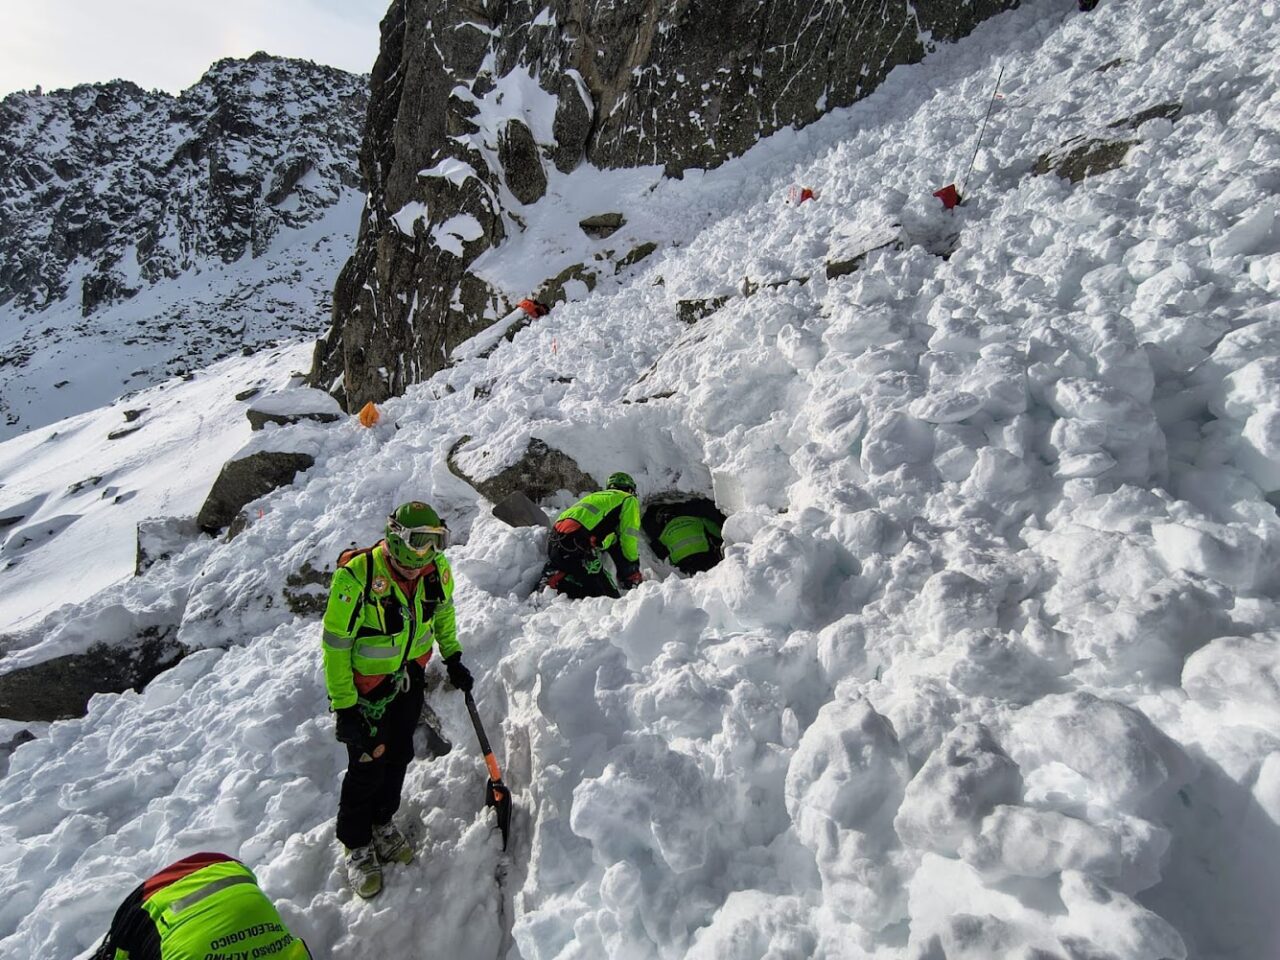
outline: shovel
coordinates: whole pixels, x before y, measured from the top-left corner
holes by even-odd
[[[465,702],[478,738],[490,776],[486,786],[485,805],[495,807],[498,826],[501,832],[504,852],[508,844],[512,806],[510,792],[502,780],[499,766],[494,756],[476,708],[474,700],[470,692],[465,692]]]

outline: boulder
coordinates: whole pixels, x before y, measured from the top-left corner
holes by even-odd
[[[588,235],[600,239],[606,238],[614,233],[624,225],[626,221],[622,214],[614,212],[594,215],[579,221],[579,227]]]
[[[1077,137],[1064,142],[1058,149],[1038,156],[1033,169],[1036,175],[1042,175],[1052,172],[1076,184],[1088,177],[1102,174],[1118,168],[1123,164],[1130,149],[1137,144],[1137,140],[1108,140]]]
[[[583,264],[575,264],[566,268],[554,277],[544,282],[535,297],[540,302],[553,305],[574,299],[574,291],[571,285],[577,283],[584,285],[587,292],[594,290],[599,277],[595,271]]]
[[[156,563],[163,561],[183,549],[198,536],[200,531],[195,518],[150,518],[139,522],[137,526],[135,561],[135,575],[140,575]]]
[[[1181,115],[1183,106],[1180,102],[1173,101],[1152,106],[1139,111],[1132,115],[1115,121],[1108,125],[1111,129],[1137,129],[1143,124],[1149,121],[1159,119],[1166,119],[1175,123]]]
[[[291,484],[297,473],[307,470],[316,462],[310,453],[261,450],[227,462],[223,467],[197,517],[197,524],[202,531],[213,534],[228,526],[245,505],[281,487]]]
[[[543,168],[539,149],[528,126],[520,120],[510,119],[503,127],[498,140],[498,153],[508,187],[519,202],[526,204],[535,203],[545,195],[547,187],[547,177]]]
[[[281,391],[258,399],[247,409],[246,415],[254,431],[260,431],[268,423],[287,425],[309,420],[322,423],[335,422],[341,418],[342,410],[337,401],[325,391],[304,387]]]
[[[885,249],[902,249],[904,245],[904,235],[900,224],[893,223],[857,231],[833,240],[829,257],[825,265],[826,278],[831,279],[848,275],[859,270],[873,251]]]
[[[323,615],[328,600],[328,589],[333,571],[326,569],[316,569],[309,561],[305,561],[301,569],[287,576],[283,595],[287,606],[296,615],[306,617],[319,617]]]
[[[188,651],[174,638],[176,628],[165,629],[149,629],[139,636],[139,643],[131,647],[97,644],[84,653],[58,657],[0,675],[0,717],[20,721],[47,722],[83,716],[92,695],[142,688],[159,674],[177,663]]]
[[[617,261],[615,272],[619,272],[640,262],[652,254],[657,248],[657,244],[652,242],[645,242],[635,247],[627,254]]]
[[[727,295],[708,299],[687,299],[678,301],[677,308],[677,316],[680,321],[687,324],[693,324],[719,310],[731,298]]]
[[[535,502],[544,499],[561,490],[567,490],[575,495],[581,495],[600,489],[601,484],[581,470],[572,458],[537,438],[531,438],[525,452],[518,461],[489,477],[474,477],[466,473],[457,463],[457,455],[472,438],[466,435],[457,441],[450,450],[447,460],[450,471],[493,503],[501,503],[514,493],[521,492]]]

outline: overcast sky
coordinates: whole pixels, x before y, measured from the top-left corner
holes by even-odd
[[[300,57],[361,73],[370,72],[378,51],[378,24],[392,0],[0,0],[0,95],[41,85],[47,90],[120,78],[131,80],[145,88],[161,88],[175,93],[194,84],[214,61],[224,57],[245,57],[261,49],[280,56]]]

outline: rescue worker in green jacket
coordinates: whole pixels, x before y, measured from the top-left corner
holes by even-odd
[[[575,599],[600,596],[619,597],[619,589],[628,590],[642,582],[639,561],[640,515],[634,479],[626,473],[616,472],[609,477],[606,490],[589,494],[559,515],[548,541],[548,560],[540,583]],[[608,552],[613,560],[619,577],[616,585],[603,565],[603,552]]]
[[[340,793],[335,835],[347,850],[347,876],[357,895],[369,899],[382,889],[381,862],[411,863],[413,849],[391,819],[397,810],[407,768],[414,755],[413,733],[424,703],[425,668],[435,646],[440,650],[452,686],[469,692],[474,681],[462,661],[456,632],[452,572],[443,551],[448,546],[448,530],[431,506],[418,501],[402,504],[386,519],[385,538],[372,548],[344,553],[333,576],[323,623],[323,660],[328,697],[336,715],[336,737],[347,746],[349,762]]]
[[[221,853],[197,853],[168,866],[136,887],[118,908],[107,935],[92,960],[228,960],[239,957],[270,957],[274,960],[310,960],[311,956],[304,942],[290,934],[275,907],[260,890],[252,872],[240,862]]]
[[[686,575],[711,569],[723,559],[723,538],[721,526],[725,518],[710,500],[699,498],[680,502],[651,504],[645,510],[642,521],[642,527],[656,554],[674,565]]]

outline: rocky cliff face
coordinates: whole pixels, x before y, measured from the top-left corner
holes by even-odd
[[[553,177],[586,162],[603,169],[657,164],[673,177],[692,167],[713,168],[781,127],[806,124],[873,91],[894,66],[919,60],[932,42],[958,39],[987,17],[1018,4],[1018,0],[872,0],[850,3],[845,0],[622,0],[589,4],[574,0],[394,0],[386,18],[360,165],[370,193],[356,250],[335,290],[333,328],[318,346],[311,377],[354,407],[401,391],[446,364],[450,349],[510,308],[515,293],[492,286],[471,269],[477,258],[521,230]]]
[[[121,81],[81,86],[44,95],[18,92],[0,101],[0,302],[37,310],[78,294],[85,316],[103,304],[132,296],[149,283],[175,277],[203,260],[231,261],[262,254],[281,227],[297,227],[313,221],[336,201],[342,186],[359,186],[352,163],[367,102],[364,79],[331,68],[259,54],[247,61],[224,60],[215,65],[198,84],[176,97]]]

